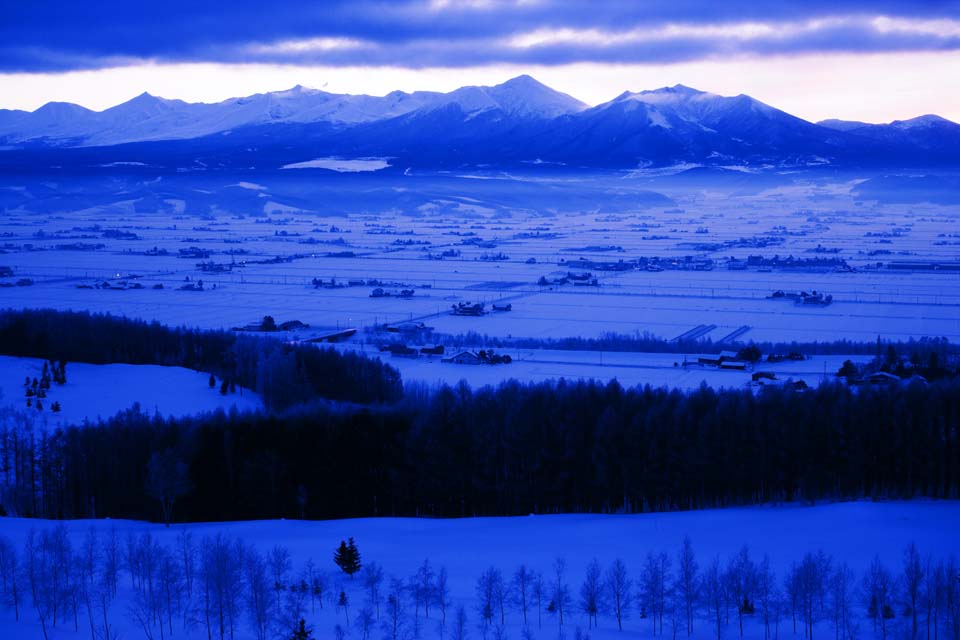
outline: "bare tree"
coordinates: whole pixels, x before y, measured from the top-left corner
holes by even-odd
[[[729,593],[737,608],[738,615],[739,635],[743,638],[743,614],[752,614],[755,609],[754,603],[756,583],[756,567],[750,556],[748,547],[744,546],[737,555],[731,559],[727,573]]]
[[[494,597],[500,616],[500,622],[501,628],[505,623],[505,614],[506,604],[509,598],[509,585],[505,582],[501,573],[497,569],[496,579],[494,583]]]
[[[99,586],[97,579],[97,570],[100,552],[100,548],[98,544],[96,530],[91,527],[87,532],[77,560],[79,565],[77,568],[79,595],[84,606],[90,628],[91,640],[96,640],[97,634],[96,622],[97,618],[94,612],[96,597],[95,589]]]
[[[606,587],[619,630],[623,629],[622,623],[626,616],[631,599],[632,582],[629,578],[625,563],[618,557],[607,570],[605,582]]]
[[[537,606],[538,629],[542,629],[542,620],[543,600],[546,596],[546,587],[542,573],[537,572],[533,576],[531,585],[532,589],[532,594]]]
[[[187,529],[183,529],[178,533],[177,540],[177,546],[182,566],[182,570],[185,582],[186,593],[188,597],[192,597],[195,568],[196,555],[196,551],[192,533]]]
[[[174,503],[181,497],[190,491],[191,487],[187,465],[171,448],[161,452],[155,452],[148,461],[146,489],[148,494],[160,502],[162,512],[165,525],[169,527],[172,520]]]
[[[19,622],[20,618],[20,577],[18,557],[16,548],[7,537],[0,537],[0,581],[2,581],[2,594],[4,603],[13,608],[15,613],[15,620]]]
[[[327,573],[322,570],[311,573],[310,583],[311,601],[319,603],[321,609],[323,609],[323,604],[326,594],[330,587],[330,579]],[[379,612],[379,597],[377,600],[377,608]]]
[[[833,614],[835,633],[835,640],[852,640],[853,623],[850,613],[850,607],[854,597],[852,592],[854,580],[854,574],[845,563],[841,563],[832,573],[830,577],[830,607]]]
[[[894,615],[891,604],[893,593],[893,578],[890,572],[883,564],[877,555],[873,561],[864,578],[864,594],[867,601],[868,612],[874,624],[874,630],[880,629],[883,640],[887,639],[887,620]]]
[[[721,639],[726,597],[726,586],[718,557],[708,567],[703,578],[703,591],[710,617],[716,623],[716,634],[717,640]]]
[[[436,604],[440,610],[441,616],[440,628],[441,632],[441,637],[446,625],[446,612],[450,605],[451,605],[447,571],[445,567],[441,567],[437,575],[434,592],[434,598]]]
[[[200,571],[203,584],[204,602],[204,616],[207,623],[208,638],[214,634],[221,640],[228,637],[232,640],[239,620],[241,591],[237,587],[242,581],[242,558],[245,554],[240,542],[232,543],[226,537],[219,535],[204,539],[201,545],[201,557]],[[290,622],[289,629],[293,629],[296,622]],[[296,613],[302,613],[302,606]]]
[[[659,627],[659,632],[663,634],[663,622],[666,605],[668,588],[669,558],[665,553],[655,554],[650,552],[647,556],[641,575],[640,586],[640,602],[643,609],[643,614],[649,615],[653,624],[653,632],[655,636]]]
[[[943,564],[942,577],[942,592],[945,629],[950,640],[960,640],[960,568],[955,558],[951,558]]]
[[[935,564],[932,558],[928,557],[925,563],[924,572],[924,580],[921,595],[921,604],[925,613],[925,623],[927,640],[933,640],[938,633],[940,608],[942,604],[942,583],[941,572],[942,562]]]
[[[102,553],[102,568],[104,584],[109,588],[109,594],[111,598],[115,597],[117,592],[121,562],[121,554],[119,538],[116,529],[111,529],[109,533],[104,537]]]
[[[690,538],[686,537],[680,550],[678,564],[678,573],[676,586],[680,599],[682,600],[686,622],[687,636],[692,635],[693,631],[694,613],[698,597],[699,585],[699,567],[697,563]]]
[[[757,598],[760,605],[764,624],[764,639],[769,640],[773,636],[778,635],[778,630],[780,603],[780,597],[775,576],[770,566],[769,556],[765,556],[757,568],[756,590]],[[774,632],[771,631],[771,621],[774,625]]]
[[[452,636],[453,640],[467,640],[467,617],[465,609],[462,605],[458,607],[452,630]]]
[[[429,611],[430,603],[433,597],[435,573],[429,563],[429,559],[425,559],[415,575],[416,589],[422,602],[424,607],[425,617],[429,619]]]
[[[528,624],[528,610],[532,573],[524,564],[521,564],[514,573],[513,580],[513,593],[515,597],[516,604],[519,608],[521,612],[524,626]]]
[[[391,578],[386,600],[387,610],[387,617],[384,621],[383,625],[388,637],[392,640],[396,640],[401,637],[404,621],[403,597],[404,591],[403,581],[396,578]]]
[[[554,563],[553,568],[554,572],[550,604],[549,602],[547,610],[558,615],[559,623],[561,629],[564,623],[564,612],[569,609],[571,602],[571,597],[569,587],[566,583],[566,560],[563,558],[557,558]]]
[[[281,610],[281,594],[286,588],[287,575],[292,570],[292,564],[290,558],[289,550],[284,547],[277,545],[271,551],[269,558],[269,564],[271,575],[273,579],[273,588],[275,592],[277,604],[277,609]]]
[[[580,590],[580,608],[588,617],[588,628],[598,625],[598,617],[603,605],[602,599],[604,594],[601,581],[602,573],[598,560],[594,559],[587,567],[585,578]]]
[[[39,621],[44,639],[48,640],[48,624],[53,608],[53,596],[51,586],[51,561],[47,548],[31,528],[26,539],[24,553],[26,574],[31,603]]]
[[[168,631],[173,636],[173,615],[180,612],[180,608],[185,588],[185,580],[179,560],[175,553],[166,547],[160,547],[158,555],[158,565],[160,592],[159,596],[162,601],[162,610],[166,614]],[[242,556],[235,561],[242,564]]]
[[[250,621],[256,632],[258,640],[267,640],[270,622],[274,614],[274,600],[272,590],[272,584],[268,572],[267,563],[256,549],[249,548],[244,559],[244,567],[247,609]]]
[[[920,598],[921,590],[924,580],[924,566],[915,543],[911,542],[904,552],[904,561],[902,581],[905,609],[911,617],[911,638],[915,640],[918,632],[918,609],[920,605]]]
[[[355,626],[361,634],[363,640],[369,640],[375,623],[375,620],[373,612],[369,607],[363,607],[358,613],[355,620]]]
[[[379,620],[380,616],[381,589],[384,577],[382,568],[375,562],[369,562],[361,569],[361,579],[367,594],[368,602],[374,607],[376,614],[376,619]]]
[[[477,611],[483,621],[485,627],[491,625],[495,614],[497,581],[502,583],[502,577],[499,570],[491,566],[482,573],[478,579],[476,586],[477,607]]]

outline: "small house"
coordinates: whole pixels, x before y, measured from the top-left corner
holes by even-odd
[[[483,363],[483,361],[477,353],[470,351],[462,351],[449,358],[445,358],[441,361],[444,363],[462,364],[473,365],[479,365]]]

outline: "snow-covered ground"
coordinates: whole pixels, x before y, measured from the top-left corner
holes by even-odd
[[[382,158],[367,158],[349,159],[328,157],[330,158],[319,158],[311,160],[284,165],[281,169],[302,169],[317,168],[330,170],[338,172],[364,172],[381,170],[390,166],[389,162]]]
[[[209,386],[209,375],[183,368],[147,365],[112,364],[102,365],[68,362],[66,367],[67,381],[64,385],[52,384],[43,403],[43,411],[36,411],[36,398],[31,409],[26,406],[24,381],[26,377],[41,378],[44,361],[37,359],[0,356],[0,406],[22,411],[31,411],[41,421],[53,426],[95,421],[99,418],[107,419],[137,403],[143,412],[165,416],[183,416],[221,409],[228,411],[235,407],[239,412],[262,409],[262,401],[255,392],[248,390],[225,395],[219,394],[219,384],[213,390]],[[60,402],[61,412],[55,414],[51,409],[53,402]]]
[[[299,171],[283,171],[282,179],[268,173],[205,179],[205,189],[189,189],[154,206],[127,201],[62,211],[60,202],[33,201],[4,213],[0,266],[12,268],[13,276],[0,276],[0,307],[87,310],[212,330],[245,325],[271,315],[278,321],[299,320],[311,326],[286,337],[305,340],[345,328],[358,328],[353,343],[360,348],[374,325],[422,322],[442,334],[553,339],[648,334],[670,341],[698,329],[699,337],[717,342],[734,334],[741,342],[873,341],[944,337],[960,343],[960,271],[915,271],[878,268],[877,264],[895,260],[956,261],[956,210],[939,204],[898,205],[858,200],[852,181],[731,190],[671,186],[634,178],[581,178],[562,185],[583,209],[559,210],[531,208],[524,180],[480,180],[351,174],[310,179],[331,187],[343,183],[350,212],[324,210],[331,198],[300,195]],[[681,385],[741,383],[739,373],[651,368],[643,355],[518,353],[511,368],[448,372],[439,362],[394,363],[413,379],[494,382],[507,375],[529,380],[594,375],[606,379]],[[715,259],[716,269],[705,271],[686,269],[607,271],[569,266],[579,259],[614,262],[642,257],[683,260],[685,256]],[[725,259],[752,256],[845,259],[856,271],[776,269],[727,270]],[[630,205],[631,200],[597,204],[593,194],[661,189],[676,205]],[[512,311],[473,317],[451,316],[450,307],[460,302],[511,303]],[[834,297],[830,306],[801,305],[768,297],[775,291],[821,291]],[[592,270],[600,286],[538,285],[539,281]],[[837,369],[834,362],[816,362],[816,368],[790,372],[810,383]],[[536,193],[545,198],[562,183],[545,180]],[[413,296],[371,296],[378,287],[390,294],[412,289]],[[202,192],[200,206],[188,200]]]
[[[846,562],[856,575],[856,585],[877,554],[893,573],[901,571],[904,548],[913,541],[924,557],[943,558],[960,553],[960,501],[913,501],[909,502],[854,502],[807,507],[794,505],[635,515],[562,515],[441,520],[381,518],[309,522],[277,521],[175,525],[171,528],[130,521],[72,521],[66,523],[74,548],[79,548],[89,528],[97,530],[101,540],[116,529],[122,544],[128,533],[149,532],[158,543],[173,548],[181,531],[190,530],[196,541],[219,534],[238,538],[265,554],[277,545],[289,548],[296,576],[310,559],[333,578],[339,574],[330,557],[340,540],[354,536],[364,561],[380,563],[388,577],[410,578],[426,558],[435,569],[446,567],[454,605],[465,605],[470,621],[469,638],[481,638],[474,586],[482,570],[495,566],[508,578],[521,563],[549,577],[554,560],[561,556],[567,560],[567,579],[576,603],[587,564],[596,558],[605,569],[615,558],[623,559],[634,581],[638,578],[647,553],[667,552],[676,570],[676,556],[684,537],[690,536],[701,569],[718,556],[724,563],[745,544],[757,561],[767,554],[780,584],[789,565],[809,552],[824,551],[837,563]],[[600,615],[600,629],[591,633],[595,639],[652,637],[648,620],[641,620],[633,607],[623,633],[618,633],[611,615]],[[335,624],[347,627],[343,612],[331,602],[307,616],[318,638],[332,638]],[[126,618],[125,606],[130,597],[130,577],[121,574],[120,596],[111,608],[112,623],[125,639],[143,636]],[[15,623],[10,609],[0,613],[0,635],[5,638],[38,638],[41,631],[27,607],[23,622]],[[29,531],[55,526],[53,522],[19,519],[0,519],[0,533],[21,549]],[[366,600],[359,580],[338,579],[333,592],[347,591],[352,621]],[[533,638],[558,638],[557,619],[544,612],[542,630],[532,621]],[[81,617],[79,632],[73,632],[73,621],[59,624],[53,638],[84,638],[91,633]],[[507,638],[521,638],[520,614],[514,608],[507,612]],[[586,617],[578,611],[568,618],[564,637],[574,638],[574,627],[587,628]],[[710,638],[714,629],[699,613],[694,638]],[[756,619],[746,622],[746,636],[753,639],[764,637],[761,623]],[[423,638],[436,638],[437,611],[432,609],[430,625],[423,625]],[[187,632],[175,627],[175,638],[206,638],[202,627]],[[833,637],[832,622],[823,619],[815,628],[820,637]],[[780,629],[783,638],[793,638],[788,614],[783,614]],[[860,637],[873,638],[869,620],[860,619]],[[724,635],[737,637],[735,612]],[[855,616],[864,616],[862,598],[854,603]],[[406,601],[406,618],[413,618],[412,602]],[[349,628],[351,638],[362,638],[358,630]],[[249,628],[237,637],[252,637]],[[378,626],[373,638],[384,637]]]
[[[826,380],[836,380],[835,375],[847,358],[858,364],[868,362],[873,357],[835,355],[813,356],[804,361],[760,362],[751,371],[721,370],[716,367],[696,365],[698,354],[578,351],[535,349],[494,349],[496,353],[510,356],[513,362],[508,365],[462,365],[441,362],[445,358],[460,352],[455,348],[448,349],[444,356],[421,356],[417,358],[391,356],[371,344],[339,343],[338,349],[359,351],[372,358],[379,358],[400,371],[404,382],[445,383],[453,384],[465,379],[471,386],[495,385],[512,378],[535,382],[564,378],[568,380],[589,379],[604,381],[616,380],[624,387],[647,385],[692,390],[704,383],[715,388],[730,388],[743,387],[751,382],[753,371],[771,372],[781,382],[802,380],[810,386],[816,386]]]

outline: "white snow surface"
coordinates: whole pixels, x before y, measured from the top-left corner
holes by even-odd
[[[295,169],[318,168],[331,170],[343,173],[378,171],[391,165],[386,159],[378,158],[344,159],[345,158],[326,157],[328,158],[319,158],[307,161],[288,164],[281,167],[283,169]]]
[[[633,515],[562,515],[451,519],[375,518],[305,522],[288,520],[163,526],[123,520],[82,520],[65,522],[74,548],[79,548],[91,527],[103,537],[115,529],[122,545],[128,533],[150,533],[158,543],[173,548],[182,530],[192,531],[195,542],[220,534],[241,539],[266,555],[276,544],[290,549],[295,577],[310,559],[335,580],[331,592],[337,595],[342,588],[349,596],[351,621],[366,601],[360,580],[344,579],[329,558],[341,539],[354,536],[364,561],[382,564],[385,575],[407,579],[428,558],[434,569],[447,568],[453,605],[466,607],[471,638],[481,638],[475,593],[476,578],[489,566],[497,567],[507,580],[521,563],[549,578],[554,560],[561,556],[567,560],[567,581],[575,603],[587,564],[596,558],[605,569],[617,557],[624,561],[632,578],[637,581],[647,552],[669,554],[675,572],[677,553],[685,536],[690,536],[701,571],[716,557],[725,562],[745,544],[758,562],[766,553],[780,583],[787,568],[806,553],[821,550],[852,568],[858,581],[876,555],[896,574],[901,570],[903,549],[914,541],[923,557],[943,558],[960,553],[960,501],[913,501],[909,502],[848,502],[810,507],[789,505]],[[590,632],[594,640],[652,638],[648,623],[633,607],[621,633],[611,615],[600,615],[600,628]],[[121,591],[110,612],[111,622],[125,639],[143,637],[125,616],[132,589],[125,570],[120,577]],[[25,605],[24,621],[16,623],[11,609],[0,609],[0,635],[10,639],[39,638],[40,628]],[[346,626],[342,610],[329,603],[306,616],[316,638],[332,638],[335,624]],[[0,517],[0,533],[22,550],[28,532],[54,526],[55,522]],[[543,629],[538,631],[534,612],[531,626],[535,639],[557,638],[558,626],[555,617],[543,612]],[[53,639],[90,637],[82,616],[76,633],[72,622],[58,624]],[[587,630],[586,618],[575,605],[564,628],[566,637],[573,638],[576,626]],[[506,611],[507,637],[521,638],[520,612]],[[714,638],[711,623],[698,614],[693,635],[696,640]],[[751,640],[764,638],[759,614],[745,623],[745,637]],[[189,639],[207,637],[201,625],[187,632],[176,627],[174,637]],[[422,624],[423,639],[437,639],[435,607],[428,624]],[[831,621],[823,620],[815,626],[820,637],[832,637]],[[788,611],[779,628],[785,639],[792,638]],[[864,638],[873,638],[869,621],[861,617],[860,626]],[[737,637],[735,614],[725,630],[727,637]],[[863,617],[864,608],[858,600],[852,614]],[[891,634],[905,619],[898,615]],[[412,618],[412,603],[407,602],[407,618]],[[350,628],[350,637],[362,637],[356,629]],[[245,627],[238,637],[251,637]],[[382,637],[379,626],[373,637]]]
[[[254,391],[246,390],[224,396],[219,393],[219,385],[212,390],[209,386],[209,374],[183,368],[151,365],[109,364],[104,365],[70,362],[66,365],[67,383],[63,385],[52,384],[43,403],[43,411],[27,407],[24,392],[25,376],[41,378],[43,359],[0,356],[0,406],[20,411],[29,411],[52,427],[110,418],[138,402],[143,412],[177,417],[218,410],[254,411],[263,408],[262,400]],[[54,414],[51,409],[53,402],[60,402],[62,411]]]

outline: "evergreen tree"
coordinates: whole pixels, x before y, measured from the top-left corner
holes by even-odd
[[[341,570],[352,578],[360,569],[362,565],[360,555],[353,538],[351,536],[348,541],[341,541],[340,545],[334,554],[334,561]]]
[[[313,640],[312,629],[307,627],[304,619],[300,619],[298,626],[291,637],[291,640]]]

